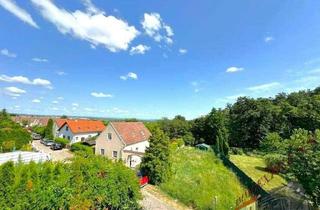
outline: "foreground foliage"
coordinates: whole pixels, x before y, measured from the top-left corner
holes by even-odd
[[[306,192],[310,197],[316,206],[320,207],[320,130],[316,130],[316,133],[311,133],[305,130],[299,129],[294,132],[290,139],[289,149],[288,154],[288,161],[289,169],[294,175],[302,185]]]
[[[162,184],[159,186],[163,191],[187,205],[195,208],[195,209],[229,209],[234,208],[237,197],[241,195],[244,190],[237,178],[235,174],[234,174],[225,167],[219,158],[215,156],[213,152],[202,151],[189,147],[185,147],[177,150],[173,150],[172,161],[172,176]],[[215,208],[214,201],[216,195],[217,199],[217,204]]]
[[[18,124],[12,121],[10,117],[6,112],[4,109],[0,114],[0,152],[6,152],[11,151],[14,149],[20,149],[24,146],[28,144],[31,139],[30,134]]]
[[[35,163],[14,165],[11,161],[0,166],[0,205],[1,209],[106,209],[139,209],[137,201],[140,197],[138,181],[133,171],[130,170],[121,163],[114,163],[100,156],[91,156],[86,158],[78,156],[70,163],[58,163],[48,162],[37,164]]]

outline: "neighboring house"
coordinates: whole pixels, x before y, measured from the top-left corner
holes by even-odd
[[[76,119],[74,120],[66,120],[58,130],[58,137],[64,138],[70,140],[71,145],[72,144],[78,142],[82,142],[87,140],[93,137],[98,135],[105,129],[105,125],[100,121],[90,120],[80,119]]]
[[[12,120],[17,123],[28,128],[28,127],[39,126],[46,126],[48,123],[49,118],[47,117],[40,117],[26,116],[20,115],[22,116],[16,116],[12,117]]]
[[[141,161],[146,149],[149,145],[149,139],[151,135],[150,131],[146,128],[142,122],[110,122],[104,131],[100,134],[96,140],[95,154],[100,155],[106,156],[112,159],[121,160],[125,162],[128,167],[134,167],[141,163]]]
[[[52,132],[53,130],[53,136],[56,137],[54,138],[59,137],[59,128],[65,123],[67,119],[55,119],[53,123],[53,127]]]

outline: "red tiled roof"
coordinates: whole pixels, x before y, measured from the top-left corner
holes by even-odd
[[[55,123],[57,124],[58,128],[59,128],[65,123],[67,119],[55,119]]]
[[[77,119],[75,120],[66,120],[64,124],[58,129],[60,129],[66,124],[68,125],[72,132],[73,133],[86,133],[97,132],[101,132],[105,129],[105,125],[100,121],[90,120],[81,119]]]
[[[151,135],[150,131],[148,130],[142,122],[112,122],[109,124],[111,124],[121,137],[126,144],[127,145],[134,144],[140,142],[145,141],[149,139]]]

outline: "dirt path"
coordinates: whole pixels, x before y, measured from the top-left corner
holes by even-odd
[[[151,185],[147,185],[141,190],[144,198],[141,202],[141,204],[144,210],[191,210],[191,209],[176,201],[166,195],[162,192],[156,187]]]

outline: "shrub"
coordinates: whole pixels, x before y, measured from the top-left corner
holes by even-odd
[[[73,152],[85,152],[87,154],[93,154],[93,150],[92,147],[88,146],[85,145],[79,142],[80,143],[75,143],[71,145],[71,149],[69,149]]]
[[[122,210],[129,209],[135,210],[140,209],[138,201],[141,197],[139,190],[138,180],[134,172],[121,163],[114,163],[106,158],[101,156],[88,155],[87,157],[77,156],[69,163],[65,164],[52,162],[21,164],[15,164],[8,162],[0,166],[0,203],[1,209],[113,209]]]
[[[238,155],[243,155],[244,153],[243,149],[241,148],[236,147],[232,147],[230,148],[231,154]]]
[[[66,139],[62,138],[56,138],[53,140],[57,143],[61,144],[64,149],[65,147],[70,141]]]
[[[266,137],[263,140],[260,145],[261,150],[265,152],[273,152],[281,149],[283,140],[282,139],[279,135],[280,134],[273,132],[275,133],[268,133]]]
[[[283,172],[286,168],[287,163],[286,165],[287,159],[286,161],[286,156],[277,154],[269,154],[264,156],[264,159],[267,166],[267,170],[273,173],[276,173]]]

